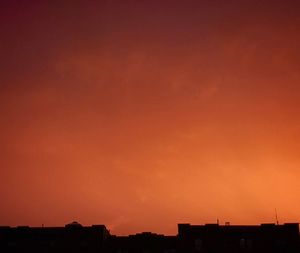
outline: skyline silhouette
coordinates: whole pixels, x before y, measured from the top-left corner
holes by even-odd
[[[118,236],[111,234],[105,225],[82,226],[79,222],[73,222],[61,227],[31,227],[21,226],[12,228],[0,226],[0,248],[1,252],[18,252],[22,251],[29,252],[87,252],[118,253],[122,252],[131,253],[142,253],[146,252],[161,253],[193,253],[197,252],[208,253],[226,252],[235,253],[250,252],[257,253],[300,253],[300,244],[299,223],[288,223],[280,225],[276,224],[265,224],[248,226],[246,225],[230,225],[208,224],[202,225],[178,224],[178,231],[177,235],[169,236],[147,232],[138,233],[133,235],[125,236]]]

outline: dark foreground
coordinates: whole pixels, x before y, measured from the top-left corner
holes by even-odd
[[[270,224],[263,224],[255,226],[237,226],[212,224],[200,225],[178,224],[178,235],[174,236],[166,236],[146,232],[134,235],[126,236],[119,236],[111,235],[104,225],[94,225],[89,227],[85,227],[76,222],[74,222],[63,227],[0,227],[0,252],[76,252],[140,253],[148,253],[152,252],[163,253],[188,253],[192,252],[207,253],[240,253],[238,252],[249,253],[253,252],[260,253],[300,253],[299,227],[298,223],[292,223],[280,225]]]

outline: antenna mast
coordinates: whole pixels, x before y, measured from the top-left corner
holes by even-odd
[[[275,207],[275,214],[276,220],[276,224],[279,225],[278,217],[277,210]]]

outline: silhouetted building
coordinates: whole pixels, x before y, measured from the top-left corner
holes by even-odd
[[[104,225],[94,225],[90,227],[84,227],[76,222],[72,222],[74,223],[68,224],[64,227],[48,227],[46,228],[42,227],[34,228],[25,226],[12,228],[10,227],[0,227],[0,252],[74,252],[103,252],[104,243],[109,236],[109,232]]]
[[[115,253],[148,253],[152,252],[159,253],[176,253],[177,247],[177,236],[168,236],[160,235],[148,232],[144,232],[139,234],[126,236],[112,236],[109,240],[108,246],[109,250],[108,252]]]
[[[235,253],[244,252],[267,253],[290,253],[299,252],[299,227],[298,223],[294,223],[290,224],[279,225],[271,224],[262,224],[259,226],[233,226],[229,225],[221,226],[217,224],[196,225],[184,224],[179,224],[178,227],[179,252],[198,252],[209,253],[226,252]]]
[[[104,225],[96,225],[85,227],[76,222],[72,222],[64,227],[29,227],[25,226],[19,227],[0,227],[0,253],[13,252],[39,252],[54,253],[69,252],[73,253],[82,252],[90,253],[94,252],[103,253],[189,253],[277,253],[300,253],[299,244],[299,227],[298,223],[293,223],[280,225],[270,224],[264,224],[253,226],[239,226],[212,224],[200,225],[178,224],[178,236],[167,236],[146,232],[138,234],[126,236],[119,236],[111,235]]]

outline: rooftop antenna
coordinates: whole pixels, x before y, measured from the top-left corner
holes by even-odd
[[[275,207],[275,214],[276,220],[276,224],[279,225],[278,217],[277,210]]]

